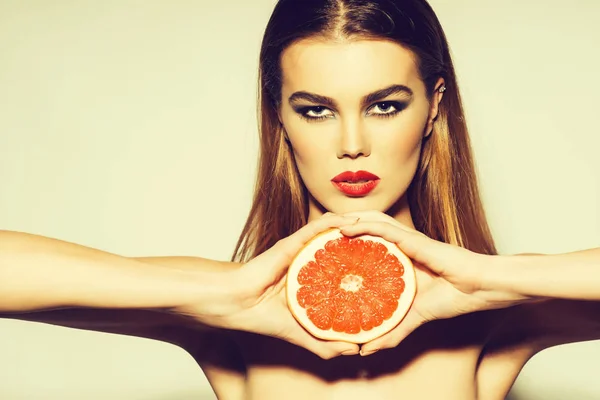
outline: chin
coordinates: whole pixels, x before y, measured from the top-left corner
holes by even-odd
[[[315,202],[316,210],[321,210],[323,213],[328,212],[339,214],[362,211],[376,211],[385,212],[393,206],[399,199],[387,198],[383,198],[383,196],[377,196],[349,197],[336,195],[329,198],[325,198],[322,202],[318,202],[314,198],[310,199]]]

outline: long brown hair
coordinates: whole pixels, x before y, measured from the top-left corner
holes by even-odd
[[[480,198],[466,122],[449,47],[441,25],[430,5],[424,0],[278,0],[265,31],[260,54],[259,75],[259,110],[260,150],[257,179],[252,207],[238,242],[232,260],[245,261],[265,251],[279,240],[293,233],[307,222],[307,191],[300,178],[290,147],[285,141],[277,112],[281,99],[281,75],[280,56],[287,47],[299,40],[312,37],[354,39],[362,38],[391,40],[412,51],[416,57],[419,73],[430,101],[439,77],[444,78],[447,89],[441,102],[432,133],[423,144],[418,169],[408,190],[408,202],[415,227],[429,237],[485,254],[497,254]]]

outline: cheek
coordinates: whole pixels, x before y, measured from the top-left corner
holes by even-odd
[[[416,131],[414,132],[406,132],[402,135],[397,135],[387,142],[386,148],[380,149],[382,153],[386,153],[386,159],[390,161],[394,160],[397,164],[412,164],[417,161],[420,153],[422,142],[422,131]]]
[[[388,163],[389,168],[399,167],[406,163],[413,164],[418,161],[419,157],[426,124],[426,118],[423,118],[419,115],[411,115],[406,118],[400,118],[392,124],[383,125],[378,129],[372,129],[372,147],[373,154],[379,154],[383,162]]]
[[[317,123],[307,123],[297,118],[290,118],[284,121],[288,136],[297,165],[301,173],[310,168],[317,166],[322,166],[330,160],[332,153],[335,155],[335,132],[330,131],[336,126]]]
[[[395,181],[408,179],[407,174],[414,173],[419,160],[422,142],[427,120],[427,113],[424,107],[415,107],[414,109],[393,119],[373,119],[365,121],[363,139],[367,141],[370,153],[366,160],[357,160],[357,166],[376,169],[379,174],[387,172],[396,177]],[[315,179],[320,180],[320,176],[331,174],[339,170],[341,166],[337,156],[341,142],[339,125],[333,122],[315,123],[307,123],[303,120],[286,116],[284,122],[297,166],[302,178],[308,186],[312,186],[311,181]]]
[[[318,140],[310,139],[309,136],[300,136],[296,135],[292,138],[290,138],[292,149],[297,167],[301,177],[305,184],[311,189],[314,183],[321,182],[323,176],[329,174],[335,167],[329,164],[336,158],[332,156],[333,146],[325,140]]]
[[[299,135],[296,133],[290,135],[290,142],[297,162],[306,164],[314,160],[321,160],[322,163],[326,160],[325,155],[331,152],[331,147],[322,136],[319,140],[315,140],[315,137],[311,135]]]

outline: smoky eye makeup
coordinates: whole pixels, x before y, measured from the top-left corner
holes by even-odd
[[[293,106],[294,111],[298,114],[301,118],[309,120],[321,120],[333,117],[333,112],[326,107],[322,106]]]
[[[370,117],[373,116],[377,118],[390,118],[396,115],[408,107],[409,103],[408,101],[402,101],[391,100],[387,101],[382,101],[372,104],[366,111],[366,115]],[[292,109],[302,118],[311,122],[334,118],[336,113],[329,108],[324,106],[308,105],[301,105],[292,105]]]

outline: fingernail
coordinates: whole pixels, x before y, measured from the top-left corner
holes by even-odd
[[[373,354],[374,353],[378,351],[378,349],[367,351],[363,351],[361,348],[360,355],[364,357],[364,356],[368,356]]]

